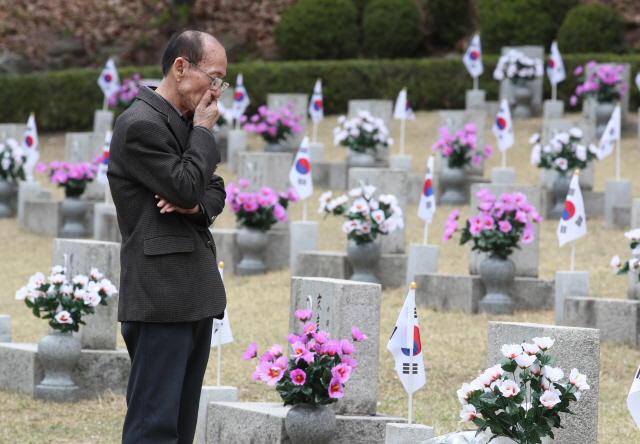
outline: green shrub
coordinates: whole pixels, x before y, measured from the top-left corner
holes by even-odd
[[[430,43],[441,48],[452,49],[458,41],[468,33],[472,23],[470,0],[426,0],[424,6],[428,16],[429,22],[429,37]]]
[[[578,4],[578,0],[478,0],[479,22],[484,53],[499,53],[502,46],[529,45],[542,45],[548,49],[565,17],[569,10]]]
[[[282,15],[274,30],[274,36],[282,58],[286,60],[318,60],[351,58],[357,56],[359,32],[357,22],[357,11],[351,0],[300,0],[285,11]]]
[[[365,7],[362,26],[363,38],[363,44],[367,55],[374,58],[398,58],[415,56],[418,45],[424,40],[421,28],[421,18],[418,8],[413,0],[373,0]]]
[[[565,53],[610,52],[622,52],[625,38],[625,24],[620,13],[606,6],[598,4],[585,4],[573,8],[567,15],[558,32],[558,44],[561,51]]]

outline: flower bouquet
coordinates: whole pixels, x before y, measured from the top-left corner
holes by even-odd
[[[534,134],[528,141],[534,144],[531,155],[531,164],[546,169],[554,169],[562,176],[577,169],[583,170],[587,167],[589,162],[597,158],[598,148],[592,143],[588,148],[580,144],[583,133],[580,128],[575,127],[566,132],[557,133],[548,144],[543,147],[539,144],[540,137],[538,133]]]
[[[515,50],[509,50],[505,55],[501,56],[495,69],[493,75],[494,79],[500,81],[506,78],[510,80],[512,84],[523,86],[527,82],[543,76],[543,63],[541,59],[537,58],[533,59],[528,57],[522,52]]]
[[[25,176],[24,165],[27,160],[27,154],[23,148],[19,146],[18,142],[14,138],[10,138],[4,143],[0,143],[0,178],[14,182],[16,182],[18,179],[25,180],[26,174]]]
[[[334,146],[342,145],[357,153],[366,153],[368,150],[375,151],[378,146],[386,147],[393,145],[393,139],[389,138],[389,132],[382,119],[374,117],[367,111],[361,110],[358,114],[358,118],[348,119],[343,115],[338,118],[338,122],[341,126],[334,128]]]
[[[295,311],[295,316],[301,321],[302,335],[291,334],[286,337],[292,346],[293,352],[288,358],[283,355],[283,348],[277,344],[273,345],[269,351],[261,356],[252,377],[254,381],[262,380],[270,386],[275,386],[285,405],[309,404],[314,405],[318,404],[323,405],[334,403],[344,396],[345,384],[349,379],[351,372],[357,368],[357,362],[351,355],[356,352],[354,344],[347,339],[337,340],[329,340],[330,333],[318,329],[316,324],[310,321],[313,313],[311,309]],[[243,360],[247,361],[257,357],[257,347],[254,341],[243,355]],[[353,340],[359,342],[369,339],[354,326],[351,329]]]
[[[606,64],[602,64],[598,65],[596,61],[591,61],[584,66],[586,67],[579,66],[575,68],[574,73],[578,78],[581,83],[575,88],[575,95],[570,96],[570,104],[575,107],[578,101],[578,97],[593,98],[598,102],[614,102],[623,98],[627,87],[622,81],[621,73],[625,71],[624,65]],[[588,76],[585,70],[591,70]]]
[[[52,268],[50,276],[46,279],[43,273],[39,272],[30,277],[28,284],[17,291],[14,297],[18,300],[24,300],[35,316],[49,320],[49,326],[53,329],[65,333],[73,331],[77,333],[80,324],[85,324],[82,320],[82,315],[94,313],[94,307],[100,304],[107,306],[106,298],[113,296],[118,291],[109,279],[103,279],[103,275],[97,268],[92,268],[89,276],[77,274],[70,282],[67,278],[65,268],[59,265]],[[41,316],[42,311],[47,314]]]
[[[640,261],[636,258],[632,258],[623,264],[622,264],[619,256],[615,254],[610,263],[614,270],[614,273],[620,275],[627,275],[630,271],[638,276],[638,282],[640,282]],[[630,240],[629,245],[631,250],[631,254],[636,255],[640,255],[640,228],[636,228],[625,233],[625,237]]]
[[[120,87],[116,90],[114,90],[108,101],[109,106],[114,107],[120,112],[123,112],[130,107],[135,100],[137,96],[139,88],[143,86],[140,82],[141,75],[136,73],[131,79],[125,79]]]
[[[359,188],[355,188],[349,191],[349,196],[355,199],[349,208],[347,204],[349,199],[346,194],[331,200],[332,195],[331,191],[323,193],[320,198],[319,214],[341,216],[346,218],[342,228],[349,240],[354,241],[357,245],[373,242],[379,234],[384,235],[404,227],[404,222],[402,216],[402,210],[398,205],[397,197],[390,195],[380,195],[377,200],[373,196],[377,188],[373,186],[366,186]]]
[[[496,366],[489,368],[470,383],[464,383],[457,393],[459,401],[463,406],[460,414],[461,422],[471,421],[478,426],[476,436],[490,429],[492,435],[491,440],[499,436],[507,437],[519,444],[540,444],[543,436],[555,437],[552,429],[561,427],[560,413],[574,414],[569,409],[571,402],[577,402],[584,391],[590,389],[585,376],[575,368],[571,370],[567,383],[559,383],[565,377],[562,369],[553,367],[556,363],[556,357],[547,353],[555,341],[549,337],[533,338],[533,344],[504,344],[501,350],[504,356]]]
[[[476,151],[476,126],[471,123],[464,125],[464,130],[457,130],[453,136],[447,127],[440,127],[440,139],[430,147],[434,151],[440,150],[442,156],[447,159],[449,168],[462,168],[467,165],[472,161],[476,164],[480,164],[483,157],[488,160],[493,152],[493,148],[489,145],[486,145],[483,152]]]
[[[93,180],[97,172],[97,167],[88,162],[83,162],[76,164],[70,164],[63,161],[61,162],[56,160],[47,165],[43,163],[39,163],[36,167],[36,171],[42,173],[48,173],[52,183],[56,183],[65,189],[65,197],[78,197],[84,193],[88,182]]]
[[[258,108],[258,113],[249,118],[245,115],[242,116],[240,122],[243,126],[242,128],[246,131],[258,134],[264,139],[267,144],[280,144],[288,136],[293,133],[299,133],[303,130],[298,123],[301,118],[290,111],[295,107],[289,102],[286,107],[281,107],[279,111],[268,110],[266,106],[262,106]]]
[[[249,182],[243,178],[238,181],[239,188],[233,182],[228,184],[226,188],[227,196],[225,202],[230,205],[231,212],[236,214],[236,220],[239,225],[248,228],[258,229],[264,232],[268,231],[272,226],[278,222],[283,222],[287,220],[286,208],[287,208],[289,201],[297,202],[298,198],[297,194],[293,188],[289,188],[288,192],[277,193],[268,187],[262,187],[260,192],[254,193],[243,192],[242,190],[248,186]]]
[[[534,229],[533,222],[541,222],[542,218],[533,206],[528,203],[525,195],[519,192],[508,194],[502,193],[499,200],[486,189],[481,189],[475,196],[483,201],[478,207],[481,213],[467,220],[465,227],[461,229],[460,246],[470,241],[473,242],[472,250],[480,251],[506,259],[512,254],[514,248],[519,248],[519,242],[526,244],[532,242],[534,237]],[[449,240],[454,232],[458,230],[458,222],[459,212],[456,208],[449,216],[445,226],[443,241]]]

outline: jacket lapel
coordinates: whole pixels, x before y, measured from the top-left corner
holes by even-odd
[[[163,98],[153,91],[156,87],[141,87],[138,92],[137,98],[148,104],[166,117],[170,129],[177,140],[180,149],[180,153],[182,155],[187,146],[190,132],[188,128],[175,111]]]

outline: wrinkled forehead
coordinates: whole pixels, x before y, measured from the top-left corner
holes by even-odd
[[[203,70],[214,77],[224,78],[226,75],[227,63],[226,52],[224,48],[217,40],[211,37],[205,39],[204,44],[204,52],[203,57],[199,65]]]

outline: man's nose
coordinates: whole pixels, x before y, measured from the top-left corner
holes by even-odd
[[[219,98],[222,92],[221,88],[213,89],[215,88],[210,88],[211,92],[212,90],[212,95],[217,99]]]

